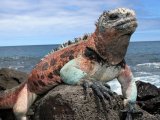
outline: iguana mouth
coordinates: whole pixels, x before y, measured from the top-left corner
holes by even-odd
[[[120,20],[115,23],[114,23],[113,27],[114,27],[119,30],[125,29],[128,28],[136,28],[137,27],[137,23],[136,18],[132,17],[128,17],[130,18],[122,19]]]

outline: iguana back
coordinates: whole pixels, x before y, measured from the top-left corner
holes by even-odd
[[[60,69],[68,62],[73,59],[79,57],[77,56],[83,55],[86,48],[91,46],[94,47],[94,42],[92,39],[93,36],[90,36],[86,38],[88,39],[81,39],[80,41],[72,43],[69,45],[54,52],[52,52],[46,56],[37,64],[33,70],[32,70],[27,83],[30,91],[35,93],[37,94],[41,94],[47,91],[53,87],[63,82],[61,78],[60,77]]]

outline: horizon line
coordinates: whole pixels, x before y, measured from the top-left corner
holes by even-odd
[[[7,46],[3,45],[5,46],[1,45],[0,46],[1,47],[16,47],[25,46],[23,47],[28,46],[43,46],[56,45],[61,45],[61,43],[57,43],[53,44],[39,44],[25,45],[5,45]],[[155,40],[151,41],[130,41],[131,43],[138,42],[160,42],[160,40]]]

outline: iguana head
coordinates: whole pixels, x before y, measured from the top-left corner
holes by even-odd
[[[95,38],[94,39],[95,43],[96,51],[104,60],[108,61],[109,64],[115,65],[119,63],[124,59],[130,39],[131,36],[135,30],[137,26],[137,24],[135,16],[135,12],[132,10],[124,8],[119,8],[109,11],[105,12],[101,15],[96,24]]]

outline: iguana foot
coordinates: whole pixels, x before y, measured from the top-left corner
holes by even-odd
[[[104,100],[104,98],[108,100],[109,100],[110,104],[111,102],[111,96],[113,96],[113,92],[107,87],[102,84],[101,82],[93,82],[93,84],[91,84],[91,87],[93,91],[95,94],[96,95],[97,95],[100,100]]]
[[[107,99],[111,105],[112,107],[111,96],[115,97],[114,96],[114,93],[110,90],[110,86],[107,84],[103,84],[102,82],[98,82],[98,81],[90,83],[86,81],[84,81],[82,85],[83,87],[85,97],[86,99],[87,94],[87,90],[88,88],[92,88],[92,89],[94,93],[99,99],[102,103],[103,104],[105,104],[105,101],[103,100]]]
[[[120,111],[121,113],[120,117],[121,115],[121,120],[135,120],[133,119],[142,117],[143,113],[142,112],[135,109],[135,108],[133,109],[125,109]]]
[[[110,86],[107,84],[103,84],[103,83],[98,81],[90,82],[85,81],[82,83],[83,89],[84,87],[83,91],[84,89],[85,99],[87,95],[87,89],[90,88],[91,88],[95,96],[95,102],[97,106],[97,112],[99,112],[100,108],[101,110],[100,105],[104,111],[105,112],[103,112],[106,118],[107,119],[108,119],[108,115],[109,109],[110,108],[112,109],[113,105],[112,106],[111,98],[114,97],[114,93],[110,90]],[[106,100],[110,102],[107,104],[111,107],[108,107],[106,103]]]

